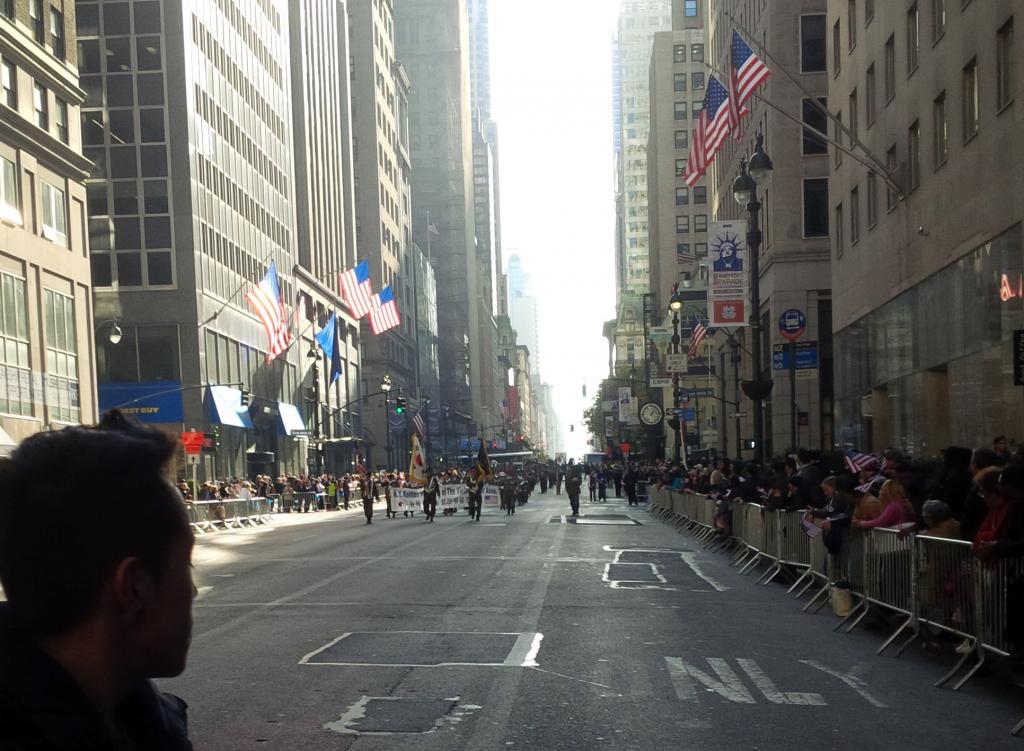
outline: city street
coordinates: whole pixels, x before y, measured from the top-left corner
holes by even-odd
[[[493,508],[476,524],[464,517],[386,520],[379,509],[371,527],[356,512],[282,517],[272,526],[200,537],[194,559],[199,596],[190,665],[182,678],[162,683],[190,703],[191,730],[196,749],[473,749],[772,749],[901,749],[1019,748],[1008,732],[1024,713],[1018,691],[983,675],[958,692],[933,687],[949,661],[927,657],[914,645],[901,659],[874,656],[881,641],[879,632],[833,633],[834,615],[806,615],[780,585],[762,587],[728,567],[728,558],[705,552],[690,539],[621,500],[582,505],[584,516],[574,524],[565,519],[568,500],[548,492],[509,517]]]

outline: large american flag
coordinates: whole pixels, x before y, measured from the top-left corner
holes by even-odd
[[[416,414],[413,419],[413,423],[415,430],[422,436],[427,436],[426,424],[422,415],[422,410]]]
[[[703,321],[699,321],[692,332],[688,353],[688,359],[697,359],[699,353],[699,349],[701,344],[708,332],[708,329]]]
[[[734,130],[738,139],[740,134],[738,128],[743,106],[753,95],[757,88],[761,86],[770,76],[770,70],[752,50],[738,33],[734,31],[732,40],[729,91],[729,121]]]
[[[339,284],[344,300],[349,307],[354,317],[358,319],[369,314],[374,306],[374,296],[370,276],[369,263],[364,260],[351,269],[339,274]]]
[[[729,110],[729,95],[724,86],[711,74],[708,79],[704,102],[698,118],[697,127],[692,136],[692,143],[684,178],[689,187],[694,187],[707,170],[732,127]],[[747,114],[747,110],[743,107],[741,114]]]
[[[268,349],[266,360],[269,363],[288,348],[292,341],[290,324],[282,297],[275,264],[272,260],[263,281],[246,294],[246,299],[265,329],[268,339]]]
[[[683,266],[688,266],[696,261],[696,255],[690,248],[690,244],[682,244],[682,246],[677,245],[677,251],[676,255],[678,263]]]
[[[378,335],[400,325],[400,318],[393,292],[390,286],[386,286],[374,298],[375,302],[369,313],[371,329],[374,335]]]

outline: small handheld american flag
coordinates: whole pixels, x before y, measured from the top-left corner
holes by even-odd
[[[812,539],[819,537],[824,532],[822,528],[814,524],[805,518],[801,521],[801,525],[807,536]]]
[[[878,465],[878,460],[874,455],[866,454],[851,450],[845,453],[844,458],[844,462],[847,468],[853,474],[858,474],[862,471],[874,467]]]

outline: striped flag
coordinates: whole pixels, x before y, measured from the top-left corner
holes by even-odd
[[[812,539],[819,537],[822,533],[823,529],[805,518],[801,520],[801,525],[807,536]]]
[[[427,436],[426,424],[422,416],[422,410],[417,413],[413,419],[413,424],[416,431],[422,436]]]
[[[731,130],[737,129],[731,119],[729,94],[726,89],[713,75],[709,75],[704,102],[699,115],[696,129],[693,133],[691,147],[684,179],[690,187],[694,187],[707,170]],[[740,117],[749,114],[747,107],[740,107]]]
[[[265,329],[268,339],[268,349],[266,360],[268,364],[288,348],[292,341],[290,324],[282,297],[275,263],[271,261],[267,273],[261,282],[246,294],[246,299]]]
[[[381,292],[374,296],[374,304],[369,313],[371,329],[374,335],[378,335],[400,325],[400,318],[393,292],[390,286],[386,286]]]
[[[351,269],[339,274],[339,284],[343,298],[355,318],[359,319],[369,314],[374,306],[374,297],[370,277],[369,263],[364,260]]]
[[[874,467],[878,465],[878,460],[874,455],[866,454],[851,450],[844,453],[844,462],[846,466],[852,474],[858,474],[862,471]]]
[[[699,349],[701,344],[708,332],[704,322],[699,320],[692,333],[688,353],[688,358],[695,359],[698,357]]]
[[[690,244],[686,243],[682,244],[677,244],[677,261],[679,265],[688,266],[692,264],[696,261],[696,255],[690,249]]]
[[[436,236],[440,236],[440,232],[432,220],[429,211],[427,213],[427,227],[428,235],[431,234]]]
[[[744,104],[752,97],[754,93],[770,76],[770,70],[735,30],[732,39],[729,90],[728,98],[729,104],[729,123],[735,131],[737,140],[740,136],[738,126]]]

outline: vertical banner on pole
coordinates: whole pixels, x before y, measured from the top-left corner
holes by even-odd
[[[708,301],[709,328],[739,328],[747,325],[749,314],[749,281],[747,269],[747,220],[711,222],[709,229],[709,245],[711,266],[709,276]]]
[[[628,387],[619,387],[618,392],[618,418],[619,422],[626,423],[630,422],[631,410],[631,389]]]

